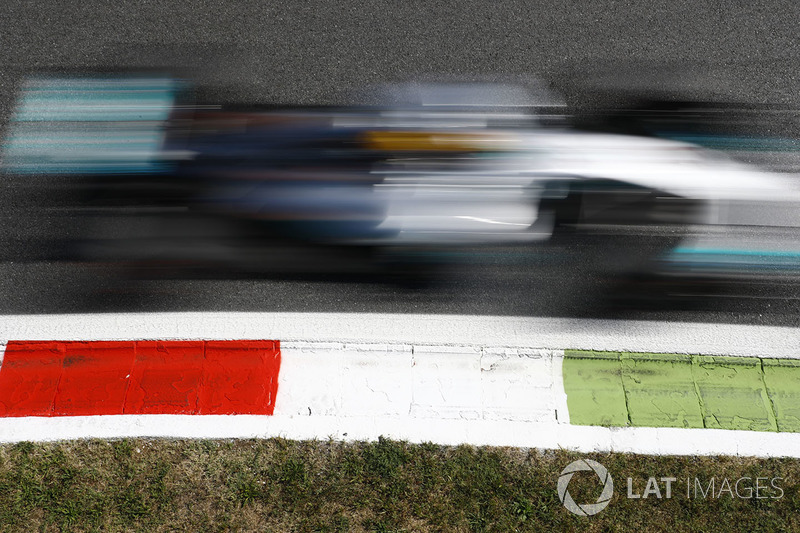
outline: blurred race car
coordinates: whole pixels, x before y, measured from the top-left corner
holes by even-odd
[[[155,200],[186,211],[167,219],[172,226],[193,216],[248,232],[248,245],[268,251],[264,254],[242,253],[251,268],[268,267],[277,246],[299,246],[340,254],[355,250],[375,266],[408,264],[455,246],[526,245],[599,227],[656,225],[673,227],[660,249],[643,249],[634,237],[621,260],[596,265],[612,274],[648,269],[653,260],[679,243],[683,228],[706,221],[715,202],[755,198],[779,198],[787,192],[782,181],[686,143],[653,138],[581,132],[550,125],[539,118],[552,115],[552,106],[537,100],[525,87],[487,84],[421,83],[392,86],[393,100],[366,107],[254,110],[220,109],[185,100],[186,84],[170,77],[128,76],[36,79],[26,85],[4,150],[3,169],[6,173],[67,176],[66,185],[82,183],[81,201],[120,208]],[[82,234],[81,258],[111,260],[115,253],[128,260],[171,260],[179,249],[184,263],[194,259],[180,246],[162,246],[160,257],[147,239],[163,239],[170,231],[149,225],[132,235],[128,223],[115,235],[109,235],[106,218]],[[231,247],[210,255],[206,230],[192,235],[204,251],[193,256],[195,261],[236,265],[239,260]],[[329,261],[290,262],[290,269],[308,268],[326,271]]]

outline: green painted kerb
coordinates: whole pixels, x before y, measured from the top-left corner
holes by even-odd
[[[795,432],[800,432],[800,360],[735,357],[566,350],[563,364],[563,376],[571,424],[581,425],[702,428]]]

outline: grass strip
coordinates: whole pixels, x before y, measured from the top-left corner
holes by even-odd
[[[584,454],[506,448],[448,447],[429,444],[416,445],[384,439],[371,443],[270,440],[196,441],[139,440],[0,445],[0,530],[4,532],[53,531],[329,531],[581,531],[729,531],[732,523],[741,531],[800,531],[800,460],[764,459],[717,457],[658,457],[622,454]],[[556,488],[560,472],[573,460],[589,457],[603,464],[614,478],[615,493],[608,507],[593,517],[571,515],[561,504]],[[602,488],[592,472],[578,472],[569,483],[570,494],[577,503],[596,500]],[[675,477],[669,499],[661,482],[660,496],[628,498],[626,486],[630,476],[634,495],[643,495],[649,478]],[[743,478],[749,479],[739,489],[775,482],[781,489],[733,496],[720,488]]]

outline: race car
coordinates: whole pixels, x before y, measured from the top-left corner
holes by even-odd
[[[660,249],[642,249],[633,237],[622,261],[596,266],[614,274],[651,268],[652,261],[679,244],[684,228],[710,219],[716,202],[758,198],[780,199],[789,194],[783,181],[687,143],[654,138],[576,131],[540,121],[542,105],[524,87],[486,84],[416,83],[393,87],[393,101],[364,106],[265,110],[216,108],[185,99],[186,82],[165,76],[124,75],[111,77],[37,78],[26,85],[4,148],[4,173],[69,176],[82,185],[81,201],[125,207],[125,202],[140,204],[156,198],[189,214],[168,216],[169,224],[197,216],[237,229],[247,228],[249,244],[265,250],[290,243],[338,254],[354,251],[376,265],[414,263],[424,250],[427,257],[454,246],[528,245],[599,227],[656,225],[673,227]],[[137,241],[146,254],[138,258],[165,262],[180,246],[162,246],[163,256],[154,256],[154,246],[140,244],[168,233],[148,225],[134,235],[124,232],[109,236],[106,218],[80,237],[82,258],[109,260],[115,252],[132,261],[138,253],[126,245]],[[264,254],[245,254],[250,268],[268,267]],[[229,248],[212,262],[236,265],[235,255]],[[206,234],[194,234],[204,252],[195,256],[208,260]],[[305,261],[302,266],[325,270],[329,261]],[[183,263],[193,257],[182,250]]]

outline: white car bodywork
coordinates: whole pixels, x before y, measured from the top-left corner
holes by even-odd
[[[631,136],[581,133],[545,129],[532,133],[513,132],[513,144],[506,151],[444,160],[398,159],[375,171],[384,178],[374,192],[387,207],[387,217],[380,227],[396,234],[393,240],[400,243],[429,242],[506,242],[543,240],[549,238],[553,229],[553,213],[538,207],[548,188],[562,183],[565,189],[586,180],[607,180],[649,189],[668,196],[698,201],[704,208],[696,223],[718,222],[719,206],[741,201],[782,202],[800,198],[800,192],[782,176],[760,171],[695,146],[679,142]]]

